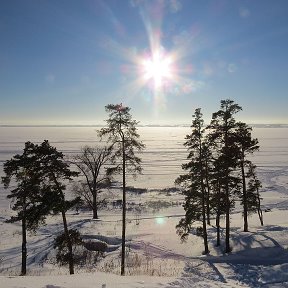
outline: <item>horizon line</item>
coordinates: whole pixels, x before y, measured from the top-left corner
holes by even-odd
[[[37,128],[38,127],[86,127],[105,127],[105,125],[99,124],[0,124],[0,127],[7,128],[12,127],[10,128],[17,127],[21,127],[26,128],[33,127]],[[272,128],[288,128],[288,124],[286,123],[248,123],[246,124],[253,127]],[[190,124],[138,124],[137,127],[189,127],[192,125]],[[205,124],[205,126],[207,125],[209,124]]]

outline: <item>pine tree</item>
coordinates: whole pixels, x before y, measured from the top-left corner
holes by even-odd
[[[264,224],[263,215],[261,207],[261,201],[260,192],[259,190],[262,186],[260,181],[257,177],[256,172],[256,166],[251,163],[249,165],[249,169],[247,175],[249,179],[247,191],[247,207],[248,213],[253,212],[251,213],[257,212],[262,227]]]
[[[209,137],[205,136],[205,137],[202,148],[202,154],[204,161],[204,165],[205,169],[204,176],[205,185],[206,193],[206,201],[205,199],[206,205],[206,212],[207,224],[211,226],[211,213],[212,215],[211,206],[212,179],[213,167],[213,157],[212,153],[213,147],[210,142]]]
[[[211,131],[211,138],[217,143],[218,149],[218,156],[216,160],[216,166],[221,176],[219,180],[220,189],[223,189],[225,196],[224,202],[225,204],[226,229],[225,240],[225,252],[227,253],[231,252],[230,241],[230,212],[234,204],[233,194],[239,191],[239,179],[235,173],[236,170],[239,152],[239,148],[236,144],[235,134],[236,122],[233,115],[243,109],[233,101],[228,99],[221,101],[220,110],[212,114],[212,119],[209,128]]]
[[[237,144],[239,145],[239,166],[241,170],[242,185],[242,189],[241,202],[243,206],[244,230],[244,232],[248,232],[248,200],[249,202],[250,210],[253,205],[257,206],[256,202],[252,203],[253,197],[248,198],[247,191],[246,178],[247,180],[247,174],[246,170],[251,166],[251,161],[247,160],[247,156],[252,154],[256,151],[259,150],[258,141],[257,139],[253,139],[251,135],[252,128],[247,125],[246,123],[238,122],[235,132]]]
[[[217,236],[216,246],[220,246],[220,221],[221,215],[225,214],[224,203],[225,197],[223,191],[223,185],[222,181],[223,177],[222,172],[219,165],[219,161],[216,161],[219,156],[218,146],[213,136],[209,130],[209,126],[205,128],[206,133],[204,145],[205,167],[206,165],[205,174],[207,194],[207,224],[211,225],[210,224],[210,215],[215,215],[215,224],[216,228]]]
[[[64,231],[68,248],[69,253],[68,254],[69,270],[70,274],[74,274],[74,261],[73,256],[72,243],[70,238],[66,216],[66,212],[73,207],[80,201],[79,197],[73,199],[69,201],[65,199],[65,193],[67,181],[71,181],[75,177],[79,175],[79,173],[75,171],[70,170],[69,164],[64,160],[64,154],[60,152],[54,147],[53,148],[46,139],[45,141],[36,147],[36,161],[38,169],[37,175],[40,175],[43,180],[41,186],[42,184],[42,189],[46,191],[45,194],[49,196],[49,200],[51,204],[51,210],[55,213],[60,213],[62,216]]]
[[[183,170],[187,171],[187,174],[181,175],[177,178],[175,182],[184,188],[183,193],[185,196],[185,202],[184,206],[185,214],[185,218],[181,219],[178,225],[176,226],[178,235],[179,234],[183,240],[188,236],[188,234],[192,227],[192,224],[196,221],[201,221],[202,223],[201,231],[203,231],[202,235],[204,240],[204,252],[205,254],[209,253],[207,237],[206,219],[207,205],[207,194],[205,185],[206,165],[206,159],[204,155],[204,134],[205,130],[203,127],[204,123],[202,116],[201,110],[199,107],[195,112],[191,126],[192,130],[191,134],[186,136],[186,141],[183,145],[187,147],[188,153],[187,159],[190,161],[182,165]]]
[[[6,222],[13,223],[21,220],[22,234],[22,254],[21,275],[26,275],[27,257],[27,230],[35,232],[38,227],[45,222],[45,218],[50,212],[49,199],[41,187],[43,178],[37,173],[40,165],[37,165],[37,156],[35,153],[35,145],[30,142],[26,142],[25,147],[21,155],[18,154],[14,156],[9,160],[4,163],[4,170],[5,176],[1,178],[6,190],[10,187],[11,180],[15,180],[16,184],[16,188],[12,189],[7,197],[13,200],[13,210],[17,211],[17,215],[12,217]]]
[[[221,215],[225,215],[226,211],[225,201],[224,183],[223,178],[224,180],[223,169],[221,169],[221,163],[215,158],[213,164],[213,168],[210,175],[211,179],[211,186],[210,201],[211,211],[214,211],[215,217],[216,235],[216,246],[220,246],[221,243],[220,238],[220,228],[221,230],[220,223]]]
[[[122,165],[118,165],[114,166],[114,172],[118,172],[122,173],[122,198],[123,196],[122,205],[122,241],[121,264],[121,275],[125,275],[125,249],[126,227],[126,173],[132,173],[134,176],[137,173],[141,173],[142,169],[141,164],[141,160],[135,153],[135,151],[141,152],[146,146],[139,140],[139,135],[137,132],[137,121],[132,119],[129,107],[125,107],[120,104],[110,104],[105,107],[107,113],[109,113],[109,117],[106,121],[107,123],[107,127],[102,128],[99,132],[100,137],[107,137],[107,140],[113,145],[114,153],[112,159],[116,165],[116,159],[121,159]]]

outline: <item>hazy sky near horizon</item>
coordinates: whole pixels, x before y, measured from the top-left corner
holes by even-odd
[[[102,124],[107,117],[104,107],[108,103],[120,103],[131,108],[132,116],[143,124],[190,123],[195,109],[201,107],[206,120],[211,119],[211,114],[219,109],[220,100],[229,98],[235,100],[243,109],[238,118],[249,123],[288,123],[288,0],[202,0],[82,0],[1,0],[0,8],[0,124]]]

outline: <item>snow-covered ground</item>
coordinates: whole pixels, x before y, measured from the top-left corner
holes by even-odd
[[[201,238],[191,235],[185,243],[181,242],[175,231],[175,227],[184,211],[181,206],[182,196],[174,192],[163,190],[174,186],[173,181],[181,172],[180,166],[187,155],[182,145],[185,134],[189,132],[189,128],[181,127],[144,127],[139,130],[147,148],[143,155],[144,174],[134,181],[128,178],[128,185],[148,189],[146,193],[138,195],[128,193],[128,201],[151,207],[138,212],[132,209],[127,213],[127,276],[119,276],[120,265],[121,227],[121,212],[119,208],[101,210],[99,222],[91,220],[91,213],[82,211],[78,214],[73,211],[68,213],[69,226],[79,229],[85,241],[105,241],[108,245],[108,252],[95,264],[91,258],[87,265],[77,265],[75,269],[76,275],[68,275],[68,268],[55,265],[55,252],[53,248],[53,240],[62,229],[60,216],[48,217],[46,226],[41,227],[36,234],[28,236],[28,276],[20,277],[21,254],[21,224],[9,224],[4,221],[11,216],[9,202],[6,198],[7,192],[0,186],[0,287],[16,288],[31,287],[59,288],[88,287],[112,288],[117,287],[165,287],[169,288],[192,287],[288,287],[288,132],[288,128],[255,128],[253,135],[259,139],[261,149],[252,159],[258,167],[258,173],[263,185],[262,191],[264,216],[265,226],[261,227],[256,214],[249,218],[249,233],[243,233],[241,212],[238,208],[232,216],[231,223],[232,230],[231,239],[233,251],[230,255],[223,254],[222,248],[215,248],[215,228],[209,227],[210,256],[202,256],[203,245]],[[95,128],[87,127],[45,127],[40,129],[31,127],[0,127],[0,149],[1,175],[3,162],[16,153],[20,153],[25,141],[40,142],[46,139],[66,154],[77,153],[82,145],[94,145],[96,137]],[[120,199],[120,192],[115,189],[114,194],[115,199]],[[154,203],[162,204],[159,209],[152,209]]]

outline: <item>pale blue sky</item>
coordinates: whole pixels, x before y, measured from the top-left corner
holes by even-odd
[[[134,118],[145,124],[185,123],[189,124],[195,108],[201,107],[206,119],[210,119],[211,113],[218,110],[220,100],[229,98],[234,100],[244,108],[238,119],[251,123],[288,123],[288,0],[282,0],[166,0],[160,1],[126,0],[1,0],[0,8],[0,124],[102,124],[107,117],[103,106],[109,103],[122,103],[130,107]],[[143,60],[160,51],[164,61],[169,58],[169,71],[163,77],[160,87],[155,87],[155,78],[149,79]]]

